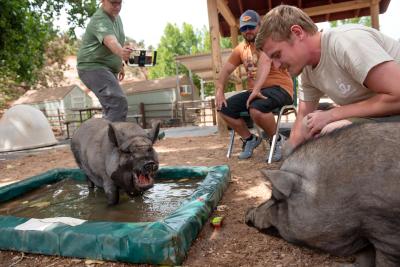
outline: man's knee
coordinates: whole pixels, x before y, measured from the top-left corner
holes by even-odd
[[[265,112],[260,110],[256,108],[250,108],[249,111],[249,113],[251,117],[252,118],[256,120],[259,118],[261,119],[265,114],[268,114],[272,112]]]
[[[252,108],[249,109],[249,114],[252,120],[256,121],[256,122],[261,119],[262,114],[259,110]]]
[[[107,112],[106,116],[108,120],[113,121],[126,121],[126,119],[128,111],[128,104],[127,100],[125,96],[117,95],[113,95],[108,97],[107,98],[106,104],[107,108]]]

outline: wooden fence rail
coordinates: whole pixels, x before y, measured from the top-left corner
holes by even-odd
[[[162,121],[162,127],[170,127],[192,125],[216,125],[216,116],[214,99],[210,100],[204,101],[199,100],[191,101],[182,101],[171,103],[140,103],[137,107],[128,107],[128,121],[133,121],[139,124],[144,128],[150,128],[152,121],[157,120]],[[44,112],[53,130],[57,134],[70,138],[73,133],[80,125],[84,121],[94,116],[101,117],[101,109],[93,107],[95,108],[87,108],[67,110],[64,114],[58,110],[53,110]]]

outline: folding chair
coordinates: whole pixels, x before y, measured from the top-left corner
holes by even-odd
[[[276,131],[272,139],[267,163],[269,164],[272,163],[272,159],[276,146],[277,141],[278,141],[277,137],[280,132],[281,128],[281,122],[282,116],[287,115],[294,113],[296,118],[297,116],[297,78],[293,78],[293,86],[294,90],[293,97],[293,104],[291,105],[286,105],[280,108],[281,109],[276,109],[273,111],[274,115],[278,115],[277,122]]]
[[[262,137],[262,134],[260,129],[258,128],[260,127],[254,126],[253,120],[252,122],[250,115],[247,111],[243,111],[245,112],[240,112],[240,117],[244,119],[245,120],[248,127],[250,129],[255,127],[257,130],[259,136]],[[230,158],[233,150],[233,146],[235,137],[235,131],[234,129],[230,129],[230,138],[228,146],[228,149],[226,157],[229,158]]]
[[[277,141],[277,137],[280,132],[281,128],[281,121],[283,116],[293,113],[295,114],[295,117],[297,117],[297,112],[296,108],[297,104],[297,82],[296,78],[293,78],[294,87],[293,104],[291,105],[286,105],[275,109],[271,112],[276,116],[278,116],[277,121],[277,125],[275,134],[273,137],[268,157],[268,163],[272,163],[272,157],[274,153],[276,146]],[[230,138],[228,146],[228,150],[226,156],[228,158],[230,158],[232,153],[235,135],[235,131],[231,128],[230,134]],[[247,112],[241,112],[240,115],[241,118],[247,119],[247,118],[251,120],[249,113]],[[262,138],[265,133],[260,130],[257,126],[255,126],[257,130],[259,136]],[[263,143],[264,149],[266,144]]]
[[[280,111],[276,112],[277,110],[274,110],[273,113],[278,116],[277,121],[276,131],[272,139],[271,145],[268,158],[268,164],[272,163],[272,159],[275,149],[277,141],[278,140],[277,137],[280,132],[281,126],[281,122],[282,116],[287,115],[291,114],[289,113],[294,113],[295,115],[295,117],[297,117],[297,113],[296,106],[294,105],[286,105],[279,109],[277,109]]]

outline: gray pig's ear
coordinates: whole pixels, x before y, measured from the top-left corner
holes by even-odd
[[[271,182],[273,188],[272,189],[272,194],[275,199],[280,200],[285,199],[289,197],[294,187],[299,180],[299,176],[293,173],[284,171],[282,170],[268,170],[264,169],[260,172],[265,176],[266,180]]]
[[[151,139],[153,144],[155,143],[155,142],[158,138],[160,126],[161,125],[160,121],[159,121],[152,123],[152,128],[148,134],[150,139]]]
[[[110,141],[117,147],[119,147],[118,141],[116,133],[116,129],[112,123],[109,124],[108,134]]]

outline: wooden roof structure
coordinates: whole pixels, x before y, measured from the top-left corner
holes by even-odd
[[[239,18],[242,13],[248,9],[252,9],[256,11],[262,16],[266,14],[271,9],[281,4],[293,5],[299,7],[309,15],[315,23],[329,21],[365,16],[371,16],[373,27],[379,29],[379,23],[378,18],[374,19],[379,13],[383,13],[387,10],[390,0],[266,0],[262,1],[254,0],[217,0],[218,18],[221,35],[225,37],[231,36],[229,27],[234,26],[238,27]]]
[[[131,95],[136,93],[140,93],[160,90],[173,88],[177,88],[177,77],[179,80],[179,85],[191,85],[191,81],[188,77],[184,75],[177,76],[179,77],[173,76],[152,80],[134,81],[121,84],[122,88],[127,95]]]
[[[204,81],[213,81],[212,62],[212,57],[211,53],[201,53],[199,54],[179,56],[175,57],[176,62],[183,65],[197,75]],[[222,64],[225,64],[229,57],[233,49],[225,49],[221,50],[221,54]]]
[[[371,16],[371,21],[372,27],[379,29],[379,14],[385,12],[391,0],[265,0],[261,1],[257,0],[207,0],[211,45],[214,84],[222,68],[222,62],[220,44],[220,36],[231,37],[232,45],[236,46],[238,43],[239,20],[240,16],[245,10],[250,9],[257,11],[262,16],[275,7],[282,4],[297,6],[307,13],[316,23],[320,22],[351,18],[363,16]],[[226,134],[227,130],[222,121],[218,115],[218,129],[220,134]],[[239,85],[236,89],[242,89]]]
[[[73,84],[71,85],[60,87],[54,87],[44,88],[40,90],[30,90],[25,93],[22,97],[17,100],[14,104],[34,104],[43,102],[56,101],[61,100],[70,92],[75,88],[82,90],[82,92],[86,93],[84,90],[77,85]]]

